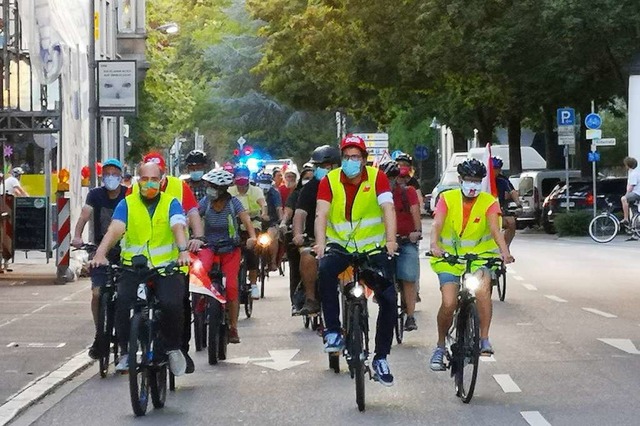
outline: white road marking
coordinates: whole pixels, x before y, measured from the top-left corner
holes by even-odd
[[[568,301],[566,300],[554,295],[545,295],[545,297],[551,300],[561,303],[565,303]]]
[[[42,306],[41,306],[38,308],[37,308],[28,314],[30,315],[36,313],[44,309],[49,306],[50,306],[50,304],[46,304]]]
[[[552,426],[542,415],[539,411],[524,411],[520,413],[527,423],[532,426]]]
[[[7,348],[12,347],[16,345],[16,342],[10,342],[10,343],[6,345]]]
[[[514,274],[518,273],[515,270],[510,267],[508,267],[507,270],[508,273]]]
[[[495,374],[493,376],[496,381],[505,393],[517,393],[522,391],[519,387],[508,374]]]
[[[31,342],[27,342],[23,343],[17,342],[11,342],[6,347],[11,348],[9,347],[34,348],[61,348],[66,346],[66,342],[58,343],[53,343]]]
[[[602,316],[606,318],[617,318],[617,316],[613,314],[612,314],[602,311],[592,308],[583,307],[582,309],[588,312],[589,312]]]
[[[16,321],[17,319],[18,321],[18,318],[14,318],[12,319],[7,321],[7,322],[0,324],[0,328],[4,326],[8,325]]]
[[[496,362],[494,355],[490,355],[492,356],[481,356],[479,357],[480,361],[485,362]]]
[[[636,347],[634,343],[629,339],[624,339],[602,338],[598,338],[598,340],[604,343],[630,354],[640,355],[640,351]]]
[[[514,275],[513,278],[518,281],[524,281],[524,278],[518,275]]]
[[[528,290],[531,291],[536,291],[538,290],[537,287],[531,284],[523,283],[522,286]]]
[[[291,361],[298,353],[301,349],[288,349],[286,350],[269,350],[270,357],[264,358],[257,358],[245,357],[229,359],[224,361],[228,363],[244,365],[250,363],[278,371],[280,371],[307,363],[310,361]]]
[[[533,325],[533,323],[527,322],[522,322],[520,323],[515,324],[518,326],[529,326]]]

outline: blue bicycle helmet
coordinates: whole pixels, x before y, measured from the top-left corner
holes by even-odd
[[[492,160],[492,162],[493,168],[497,169],[501,169],[503,166],[503,160],[498,156],[493,156],[491,160]]]

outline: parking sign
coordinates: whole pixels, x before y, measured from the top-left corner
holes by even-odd
[[[566,126],[571,125],[571,126],[575,125],[575,110],[572,108],[559,108],[557,111],[557,126]]]

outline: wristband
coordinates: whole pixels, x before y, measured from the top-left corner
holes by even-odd
[[[185,246],[178,246],[178,250],[180,253],[185,252],[187,251],[187,247]]]

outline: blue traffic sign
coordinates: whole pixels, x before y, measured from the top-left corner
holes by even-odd
[[[394,160],[396,160],[397,157],[403,153],[401,150],[396,150],[392,152],[391,157]]]
[[[429,156],[429,150],[427,146],[425,146],[417,145],[414,151],[414,157],[418,160],[422,161],[427,159]]]
[[[595,113],[591,113],[586,116],[585,120],[585,124],[588,129],[596,130],[600,128],[602,124],[602,120],[601,116]]]
[[[557,111],[557,126],[575,125],[575,110],[572,108],[559,108]]]
[[[598,152],[589,152],[588,155],[588,161],[591,162],[596,162],[600,161],[600,153]]]

